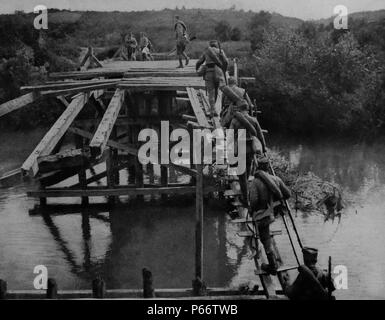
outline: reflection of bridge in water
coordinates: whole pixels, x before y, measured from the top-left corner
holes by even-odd
[[[38,214],[42,216],[46,225],[67,263],[71,272],[79,278],[90,283],[95,277],[100,276],[106,281],[109,289],[138,288],[143,284],[139,274],[143,267],[147,267],[153,272],[156,288],[189,288],[194,274],[194,206],[191,198],[188,204],[182,211],[177,205],[166,205],[152,206],[141,203],[130,205],[120,205],[110,210],[107,204],[92,204],[85,208],[80,205],[49,205],[45,207],[37,207],[30,211],[32,215]],[[210,287],[218,287],[222,284],[228,285],[236,273],[236,269],[247,250],[243,243],[234,243],[235,233],[229,232],[229,224],[223,210],[207,209],[205,213],[204,224],[204,253],[203,266],[205,279]],[[69,242],[62,233],[58,224],[54,222],[56,216],[78,214],[82,216],[81,224],[82,236],[82,251],[81,264],[75,252],[70,249]],[[95,256],[92,250],[94,246],[92,235],[91,222],[92,218],[110,227],[110,237],[104,254]],[[229,257],[229,245],[236,256]],[[231,292],[231,288],[221,290]]]

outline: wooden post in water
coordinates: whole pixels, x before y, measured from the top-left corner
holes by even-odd
[[[86,189],[87,187],[86,167],[85,166],[84,161],[82,161],[82,165],[80,170],[78,176],[80,187],[82,189]],[[84,138],[79,135],[75,135],[75,140],[76,148],[80,149],[84,147]],[[83,196],[82,199],[82,205],[88,205],[89,203],[89,198],[85,196]]]
[[[109,147],[108,147],[105,152],[106,152],[106,162],[107,182],[107,187],[110,188],[114,188],[115,184],[115,180],[113,166],[113,152],[111,148]],[[115,196],[109,196],[108,199],[109,204],[113,205],[114,203],[115,205]]]
[[[99,277],[98,277],[92,281],[92,290],[93,298],[99,299],[103,299],[105,297],[106,291],[106,286],[104,280]]]
[[[205,286],[202,280],[203,278],[203,164],[197,164],[196,167],[197,172],[196,181],[196,204],[195,227],[195,278],[193,281],[193,289],[194,295],[204,295],[204,291]]]
[[[7,291],[7,282],[1,279],[0,280],[0,300],[4,300],[6,299]]]
[[[161,183],[162,187],[167,187],[168,185],[168,168],[164,166],[161,166],[160,171],[161,169]],[[167,194],[162,194],[161,196],[162,200],[167,200],[168,197]]]
[[[153,279],[151,271],[146,268],[143,268],[142,270],[143,282],[143,297],[146,298],[154,298],[155,296],[154,290],[153,287]]]
[[[47,285],[46,298],[49,299],[57,299],[58,297],[57,290],[58,292],[57,284],[55,280],[56,279],[50,278],[47,281]]]

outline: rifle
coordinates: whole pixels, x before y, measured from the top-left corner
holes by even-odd
[[[223,59],[223,54],[220,42],[218,40],[219,53],[220,51],[220,57],[222,68],[221,67],[225,80],[225,84],[228,85],[228,83],[226,73],[228,67],[228,63]]]

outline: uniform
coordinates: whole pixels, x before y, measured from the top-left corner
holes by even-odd
[[[262,269],[267,272],[274,274],[277,268],[277,264],[271,240],[270,229],[270,225],[274,220],[274,202],[280,200],[285,200],[289,198],[291,194],[290,191],[281,179],[266,172],[259,169],[256,174],[254,180],[250,182],[249,188],[250,200],[250,205],[252,212],[253,219],[257,221],[259,237],[264,247],[269,264],[270,265],[262,265]]]
[[[225,86],[225,76],[223,71],[219,65],[222,62],[228,63],[227,57],[224,52],[216,47],[210,46],[203,53],[199,59],[196,65],[196,70],[200,70],[199,69],[204,62],[205,64],[205,68],[204,77],[205,83],[210,105],[213,112],[215,112],[214,108],[217,96],[218,90],[224,86]]]

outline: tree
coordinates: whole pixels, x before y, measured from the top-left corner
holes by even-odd
[[[237,27],[236,27],[231,30],[231,34],[230,39],[233,41],[240,41],[242,38],[242,34],[241,30]]]
[[[216,36],[220,41],[227,41],[230,39],[231,33],[231,26],[227,21],[221,20],[223,21],[218,22],[214,29]]]
[[[251,45],[251,48],[253,51],[260,47],[263,41],[263,37],[264,31],[269,25],[271,20],[271,14],[268,12],[264,11],[260,11],[260,12],[254,15],[249,23],[249,28],[250,32],[249,36]]]

